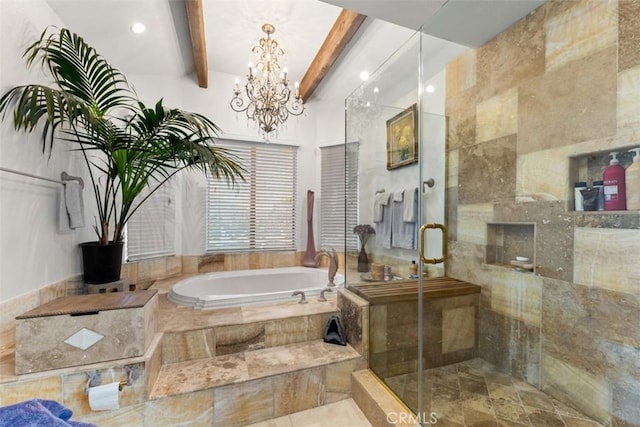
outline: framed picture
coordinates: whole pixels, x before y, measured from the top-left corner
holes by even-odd
[[[387,171],[417,162],[418,158],[417,111],[417,104],[413,105],[386,121],[387,135]]]

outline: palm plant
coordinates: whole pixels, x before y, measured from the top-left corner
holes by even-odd
[[[208,169],[214,177],[232,183],[241,178],[244,170],[231,153],[223,148],[214,146],[212,138],[218,135],[220,130],[213,122],[200,114],[164,107],[161,99],[151,109],[140,102],[123,74],[111,65],[79,36],[66,29],[48,27],[35,42],[26,49],[24,55],[28,68],[37,62],[53,77],[53,87],[32,84],[14,87],[0,97],[0,113],[5,120],[7,111],[13,109],[13,124],[15,129],[30,132],[42,125],[41,138],[43,153],[50,153],[56,140],[61,139],[76,144],[88,168],[98,213],[94,227],[101,245],[123,241],[124,226],[144,201],[176,173],[186,168]],[[146,187],[151,188],[145,197],[139,198]]]

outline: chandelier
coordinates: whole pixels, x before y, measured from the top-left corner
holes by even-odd
[[[286,68],[281,71],[278,62],[278,57],[284,54],[277,41],[270,37],[275,31],[275,27],[267,23],[262,26],[262,31],[266,34],[266,38],[261,38],[258,45],[253,47],[252,52],[259,55],[259,61],[255,67],[250,63],[246,82],[242,90],[238,78],[235,82],[234,95],[229,105],[235,112],[246,112],[248,119],[254,121],[259,129],[259,133],[267,140],[272,132],[276,131],[279,126],[285,123],[290,114],[296,116],[301,115],[305,109],[304,103],[299,94],[299,83],[295,82],[295,92],[292,96],[288,81]]]

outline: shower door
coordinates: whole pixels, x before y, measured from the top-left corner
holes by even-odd
[[[347,171],[349,183],[357,181],[357,200],[347,200],[348,212],[357,212],[356,224],[370,224],[375,230],[375,235],[370,236],[365,244],[368,262],[365,268],[357,259],[362,244],[352,230],[347,230],[346,259],[346,285],[369,300],[369,368],[416,414],[422,415],[428,407],[424,405],[422,373],[425,367],[425,358],[431,357],[436,344],[431,329],[423,324],[425,318],[429,323],[431,313],[425,313],[421,296],[425,279],[443,275],[446,245],[445,208],[445,144],[446,122],[444,115],[444,72],[424,78],[420,52],[422,34],[416,33],[388,60],[346,100],[346,119],[347,165],[357,165],[357,171]]]

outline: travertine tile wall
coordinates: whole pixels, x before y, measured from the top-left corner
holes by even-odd
[[[447,266],[447,275],[481,285],[479,352],[480,356],[610,426],[640,425],[640,237],[640,212],[572,213],[571,157],[640,145],[640,0],[551,0],[477,50],[468,51],[448,65],[446,114],[449,118],[447,204],[450,256]],[[526,274],[486,263],[487,222],[523,222],[536,224],[532,238],[536,261],[536,275]]]

